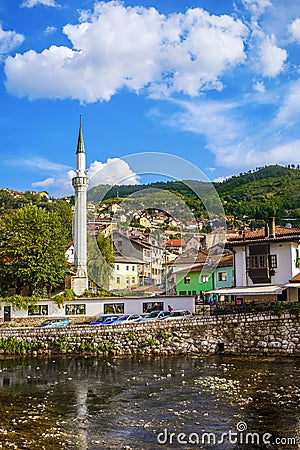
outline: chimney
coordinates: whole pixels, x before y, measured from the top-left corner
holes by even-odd
[[[275,228],[275,217],[272,217],[269,222],[269,230],[270,228],[269,237],[271,238],[275,238],[275,233],[276,235]]]
[[[269,226],[267,222],[266,222],[264,227],[265,233],[265,238],[268,238],[269,236]]]

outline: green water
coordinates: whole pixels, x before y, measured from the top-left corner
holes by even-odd
[[[47,359],[8,359],[0,361],[0,404],[1,412],[0,435],[0,448],[11,449],[49,450],[68,449],[76,450],[121,449],[147,450],[160,449],[261,449],[299,449],[300,445],[296,441],[300,436],[300,359],[220,358],[111,359],[54,357]],[[234,435],[238,427],[238,441],[234,442]],[[252,433],[256,433],[256,441],[252,442]],[[209,442],[204,433],[211,433]],[[222,433],[226,435],[221,443]],[[264,438],[271,443],[264,443]]]

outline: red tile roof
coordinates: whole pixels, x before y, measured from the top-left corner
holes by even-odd
[[[242,243],[256,242],[269,241],[279,241],[290,240],[294,238],[300,238],[300,228],[290,229],[283,227],[275,227],[275,237],[270,237],[272,236],[265,237],[265,228],[253,231],[247,230],[243,230],[239,232],[239,236],[228,236],[228,244],[235,245],[239,245]]]
[[[181,247],[186,246],[186,244],[184,240],[180,239],[170,239],[166,242],[166,246],[171,247]]]
[[[289,281],[294,282],[299,282],[300,284],[300,273],[296,275]]]
[[[233,254],[229,254],[221,257],[219,261],[217,261],[218,256],[216,255],[206,261],[207,260],[203,260],[200,264],[196,259],[193,266],[189,267],[185,267],[176,271],[177,273],[196,272],[201,271],[207,264],[207,269],[210,267],[209,262],[211,261],[212,265],[212,267],[215,260],[217,263],[217,268],[228,267],[233,267]]]

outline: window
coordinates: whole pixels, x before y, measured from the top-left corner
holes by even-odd
[[[201,278],[201,282],[205,283],[208,282],[209,277],[207,276],[209,275],[202,275]]]
[[[48,305],[30,305],[28,308],[28,316],[43,315],[48,315]]]
[[[126,271],[129,271],[129,266],[127,264],[126,268]]]
[[[250,259],[250,267],[251,269],[256,268],[258,268],[258,256],[251,256]]]
[[[267,266],[267,255],[255,255],[246,258],[246,266],[247,270],[253,269],[266,268]],[[276,255],[271,255],[274,256],[276,260]]]
[[[116,265],[116,270],[119,271],[119,264]]]
[[[277,255],[270,255],[270,268],[274,269],[277,268]]]
[[[124,303],[114,303],[110,304],[104,304],[104,314],[119,314],[124,313]]]
[[[218,275],[218,281],[227,281],[227,272],[219,272]]]
[[[154,310],[162,310],[164,309],[163,302],[145,302],[147,303],[143,303],[143,313],[148,312],[150,312]]]
[[[185,296],[186,295],[186,291],[179,291],[179,295],[181,296]]]
[[[185,278],[184,276],[184,284],[190,284],[191,280],[190,276],[186,276]]]
[[[263,268],[267,267],[267,260],[266,256],[262,255],[260,255],[259,258],[259,267],[261,268]]]
[[[135,277],[132,277],[132,284],[135,284],[136,280],[135,282]]]
[[[65,314],[68,315],[85,315],[86,313],[86,305],[84,304],[73,304],[69,305],[65,305]]]
[[[120,284],[120,277],[117,277],[116,279],[116,283],[119,284]]]
[[[132,270],[134,273],[135,270],[135,266],[132,266]]]

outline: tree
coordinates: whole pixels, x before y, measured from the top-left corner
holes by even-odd
[[[62,224],[65,229],[66,229],[67,233],[67,238],[71,240],[72,240],[72,231],[73,219],[73,215],[71,207],[67,202],[63,200],[61,200],[51,203],[51,205],[50,210],[57,213]]]
[[[29,205],[17,210],[7,213],[0,218],[0,284],[3,290],[10,288],[15,288],[17,293],[20,293],[22,288],[26,287],[30,296],[46,289],[49,293],[52,288],[63,282],[67,266],[64,245],[67,241],[67,233],[60,220],[57,214],[53,212],[48,212],[41,208],[31,205]]]
[[[109,281],[114,265],[114,254],[112,242],[110,236],[106,237],[100,233],[96,239],[88,236],[88,275],[90,279],[96,283],[96,285],[108,291],[109,285]]]

